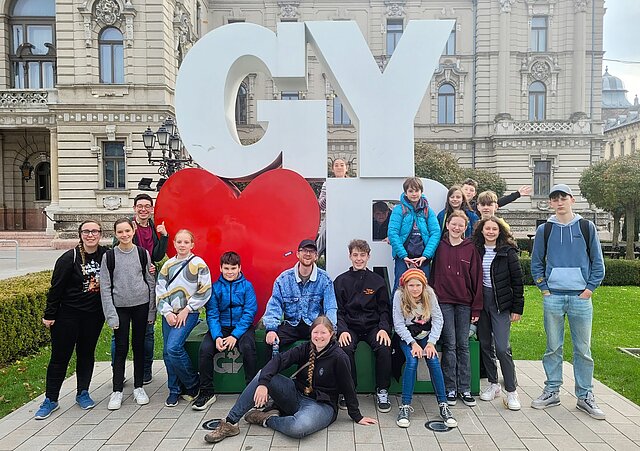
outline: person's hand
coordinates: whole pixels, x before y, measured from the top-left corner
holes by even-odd
[[[430,342],[428,342],[424,349],[424,356],[430,359],[437,356],[437,351],[434,344]]]
[[[543,290],[542,292],[541,290],[542,297],[551,295],[550,291],[548,290]]]
[[[42,321],[44,325],[46,328],[50,328],[55,322],[55,320],[48,320],[43,318]]]
[[[585,289],[579,296],[579,298],[584,299],[590,299],[592,296],[592,291],[588,289]]]
[[[179,328],[185,325],[186,321],[187,318],[190,312],[190,308],[184,307],[176,316],[176,323],[174,327]]]
[[[415,267],[415,262],[414,260],[409,258],[410,257],[406,257],[403,259],[406,265],[407,265],[407,269],[409,269]]]
[[[229,336],[223,339],[224,346],[225,346],[227,350],[232,350],[235,346],[237,342],[237,339],[234,337],[230,335]]]
[[[511,313],[510,317],[510,321],[512,322],[516,322],[520,321],[521,317],[521,315],[516,313]]]
[[[363,425],[373,425],[377,424],[377,421],[375,419],[368,417],[363,417],[359,422],[358,420],[358,424]]]
[[[422,357],[423,351],[423,350],[417,342],[413,342],[411,346],[411,355],[416,358],[418,358]]]
[[[471,323],[475,324],[476,323],[478,322],[479,318],[479,316],[471,316]]]
[[[218,337],[217,339],[216,337],[215,343],[216,349],[221,352],[225,350],[225,345],[223,340],[222,337]]]
[[[170,325],[168,326],[175,327],[177,321],[177,317],[175,313],[171,312],[165,316],[166,321]]]
[[[524,185],[519,188],[518,191],[519,192],[521,196],[529,196],[532,192],[532,187],[529,185]]]
[[[349,332],[342,332],[339,337],[338,341],[340,346],[343,347],[348,346],[351,342],[351,336]]]
[[[158,234],[159,233],[163,236],[167,236],[168,234],[167,230],[166,229],[164,221],[162,223],[156,226],[156,230]]]
[[[382,240],[381,241],[386,243],[389,244],[390,244],[389,238],[387,237],[386,237]]]
[[[385,330],[381,330],[377,333],[376,337],[376,341],[380,344],[387,346],[390,346],[391,342],[391,340],[388,334]]]
[[[120,326],[115,326],[111,328],[114,330],[114,331],[120,328],[118,327]]]
[[[149,268],[149,272],[151,275],[155,275],[156,271],[156,268],[154,264],[151,264]]]
[[[267,403],[268,399],[268,389],[266,386],[262,385],[258,385],[258,386],[255,391],[254,396],[254,404],[256,408],[260,408],[262,407]]]
[[[414,258],[414,262],[416,266],[417,267],[421,267],[423,264],[427,259],[426,257],[422,256],[415,259]]]
[[[148,325],[153,325],[155,321],[153,320],[148,320]]]
[[[273,344],[277,339],[278,343],[280,341],[278,336],[276,332],[275,331],[271,331],[266,334],[265,341],[268,345],[273,345]]]

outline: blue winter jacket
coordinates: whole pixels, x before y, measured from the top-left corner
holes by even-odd
[[[467,210],[463,210],[469,219],[468,223],[467,228],[464,235],[465,238],[470,238],[473,232],[475,225],[479,220],[478,216],[475,212]],[[446,208],[438,212],[437,219],[440,226],[440,230],[443,232],[445,230],[446,212]]]
[[[281,323],[286,322],[293,326],[297,326],[302,321],[309,326],[319,315],[326,315],[336,329],[337,325],[337,304],[332,281],[326,272],[315,265],[309,280],[304,285],[298,274],[298,263],[292,268],[287,270],[280,274],[274,284],[272,295],[267,304],[263,320],[267,332],[276,330]]]
[[[221,274],[217,281],[213,284],[211,297],[205,306],[207,323],[213,340],[223,336],[221,327],[233,327],[231,335],[238,339],[245,333],[252,324],[257,311],[257,300],[253,286],[241,273],[238,279],[231,281],[226,280]]]
[[[403,192],[400,198],[401,203],[395,206],[390,217],[388,231],[388,236],[392,249],[392,257],[403,259],[409,255],[403,245],[408,237],[412,229],[414,221],[416,221],[425,245],[425,249],[422,255],[432,260],[441,237],[441,231],[435,214],[432,208],[428,207],[426,217],[423,209],[416,211]],[[422,198],[426,201],[426,197],[422,194]]]
[[[599,286],[605,276],[605,267],[600,243],[595,225],[590,222],[590,256],[587,251],[586,239],[583,235],[579,223],[580,215],[576,214],[568,224],[561,224],[553,214],[547,221],[553,224],[548,240],[545,259],[544,223],[537,228],[531,260],[531,273],[534,281],[541,291],[549,290],[553,294],[563,294],[578,295],[586,289],[593,291]]]

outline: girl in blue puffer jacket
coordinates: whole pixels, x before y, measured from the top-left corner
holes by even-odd
[[[395,262],[395,274],[393,292],[397,289],[400,276],[409,268],[420,268],[428,278],[430,263],[434,255],[441,236],[440,228],[435,214],[429,205],[423,193],[423,185],[421,179],[416,177],[409,177],[403,184],[403,193],[400,198],[400,204],[394,207],[389,221],[388,234],[389,241],[392,247],[392,256]]]

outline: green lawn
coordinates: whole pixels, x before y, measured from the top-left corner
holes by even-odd
[[[594,293],[594,319],[592,339],[592,352],[595,362],[595,377],[640,406],[640,359],[618,352],[617,347],[640,347],[640,326],[638,322],[640,306],[640,287],[601,287]],[[51,348],[45,347],[35,355],[16,362],[0,370],[0,418],[44,392],[46,368]],[[545,337],[542,325],[542,305],[540,292],[534,287],[526,287],[525,296],[525,311],[521,322],[512,326],[512,343],[514,359],[540,360],[545,350]],[[110,348],[111,332],[105,327],[99,341],[96,353],[97,360],[110,361]],[[156,335],[155,358],[162,359],[162,337],[159,320],[156,324]],[[569,332],[567,326],[565,342],[565,359],[570,361],[572,357]],[[74,368],[74,360],[69,367]]]

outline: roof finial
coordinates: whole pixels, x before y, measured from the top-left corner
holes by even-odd
[[[605,74],[608,74],[608,66],[606,66],[605,69]]]

